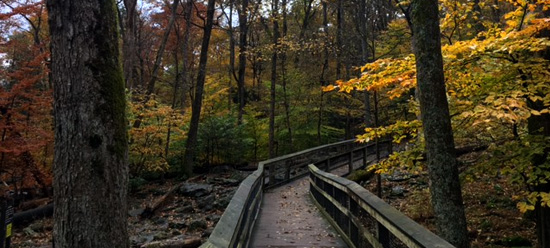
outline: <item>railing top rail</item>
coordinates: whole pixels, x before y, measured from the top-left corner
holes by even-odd
[[[337,147],[346,144],[350,144],[354,143],[357,139],[348,139],[350,140],[339,141],[341,142],[332,143],[315,147],[285,155],[273,158],[259,162],[259,164],[268,165],[272,163],[278,162],[286,160],[302,155],[331,147]]]
[[[331,185],[340,189],[354,199],[358,204],[362,208],[380,223],[383,225],[395,236],[410,247],[443,248],[454,248],[451,244],[428,230],[400,212],[361,186],[354,182],[323,171],[318,168],[313,164],[309,164],[309,171],[316,177]]]
[[[257,170],[247,177],[239,186],[214,229],[207,241],[201,246],[202,248],[219,247],[231,247],[236,242],[239,237],[235,237],[235,232],[241,223],[245,211],[246,203],[250,198],[255,184],[262,179],[264,168],[263,164],[259,164]]]

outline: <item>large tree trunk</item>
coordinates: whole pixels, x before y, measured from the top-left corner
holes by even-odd
[[[437,0],[413,0],[411,4],[412,29],[413,33],[413,48],[416,60],[417,77],[421,115],[425,137],[427,160],[430,182],[430,191],[438,229],[441,236],[457,247],[469,247],[466,222],[454,146],[453,136],[444,81],[443,60],[442,62],[438,9]]]
[[[55,248],[74,248],[129,247],[127,227],[127,187],[128,181],[126,120],[125,115],[125,94],[123,74],[121,67],[118,38],[117,13],[115,1],[109,0],[98,1],[92,0],[79,4],[64,0],[51,0],[47,2],[49,13],[49,25],[51,37],[51,79],[54,84],[55,139],[54,176],[54,232]]]
[[[200,114],[202,107],[203,94],[206,75],[206,68],[208,57],[208,52],[212,28],[213,26],[213,18],[215,10],[215,0],[208,0],[206,23],[201,47],[201,51],[199,61],[199,68],[195,90],[195,95],[193,100],[190,127],[187,140],[183,167],[185,175],[191,176],[194,163],[194,159],[196,155],[196,149],[198,133],[198,129],[200,118]]]

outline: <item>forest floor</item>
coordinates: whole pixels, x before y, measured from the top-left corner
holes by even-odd
[[[473,248],[522,247],[533,247],[536,242],[535,222],[532,216],[521,214],[517,208],[513,196],[518,194],[519,190],[518,186],[510,184],[510,180],[502,175],[491,175],[485,174],[475,176],[467,172],[462,172],[461,177],[463,185],[462,190],[470,240]],[[404,171],[397,170],[391,175],[382,175],[383,198],[387,202],[436,234],[435,218],[431,207],[428,186],[428,178],[426,173],[419,175],[412,175]],[[377,192],[376,179],[361,183],[366,188],[375,193]],[[462,161],[475,159],[479,154],[472,153],[461,157]],[[464,171],[469,168],[459,168]]]
[[[145,218],[139,217],[145,207],[161,197],[180,182],[170,180],[143,185],[138,191],[130,194],[129,207],[129,233],[132,247],[140,247],[145,244],[150,244],[157,241],[186,240],[199,239],[203,242],[207,239],[218,221],[241,181],[250,173],[236,171],[229,173],[209,174],[197,177],[187,183],[207,187],[199,193],[183,194],[177,190],[171,199],[151,217]],[[43,248],[52,247],[52,240],[53,218],[38,220],[26,226],[15,228],[11,247],[38,247]]]

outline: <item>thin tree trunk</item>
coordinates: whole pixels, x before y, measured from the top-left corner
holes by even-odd
[[[125,85],[120,60],[116,3],[112,0],[88,1],[84,5],[64,0],[51,0],[47,1],[51,39],[51,79],[54,84],[55,149],[54,166],[54,239],[56,248],[93,248],[130,247],[127,226],[128,155],[125,110]]]
[[[186,148],[184,158],[183,172],[189,176],[192,174],[192,170],[194,166],[194,159],[196,155],[196,150],[199,123],[203,97],[204,85],[206,77],[206,68],[208,57],[208,51],[213,23],[213,18],[215,10],[215,0],[208,0],[206,23],[201,47],[201,51],[199,61],[199,67],[195,89],[195,96],[193,100],[190,127],[186,144]]]
[[[241,8],[239,12],[239,27],[240,31],[239,42],[239,57],[238,80],[238,92],[239,104],[238,119],[238,123],[241,124],[244,112],[244,108],[246,103],[245,88],[246,59],[247,45],[248,22],[247,18],[248,14],[248,0],[242,0],[241,4]]]
[[[269,131],[269,150],[270,158],[276,157],[275,136],[275,109],[276,97],[277,65],[277,58],[278,54],[277,46],[279,43],[279,26],[277,18],[278,18],[278,10],[279,0],[272,0],[273,39],[274,48],[272,56],[271,81],[270,93],[271,97],[270,102],[270,108]]]
[[[293,143],[292,128],[290,118],[290,106],[288,98],[287,88],[286,65],[286,50],[284,49],[281,53],[281,71],[282,77],[283,99],[283,104],[285,112],[285,120],[289,137],[288,139],[290,152],[294,152]],[[282,0],[282,4],[283,12],[282,10],[283,20],[283,25],[282,38],[286,37],[288,28],[287,25],[287,0]]]
[[[342,47],[342,29],[343,25],[342,20],[342,13],[343,11],[342,0],[337,0],[337,24],[336,45],[337,49],[336,54],[337,61],[336,68],[336,76],[339,80],[341,77],[342,57],[342,53],[340,50]]]
[[[321,94],[318,114],[317,129],[317,139],[318,145],[322,145],[322,125],[324,106],[324,93],[322,90]],[[323,47],[324,53],[324,58],[320,78],[320,85],[323,86],[327,85],[327,79],[324,77],[328,69],[329,61],[329,53],[326,41]],[[327,2],[325,1],[322,2],[323,20],[323,31],[325,35],[324,39],[328,42],[328,31]]]
[[[182,114],[185,109],[187,97],[187,87],[189,83],[188,76],[189,78],[189,72],[190,68],[188,60],[189,54],[189,49],[191,26],[191,22],[192,12],[194,0],[187,0],[185,7],[184,13],[184,17],[186,22],[185,27],[185,31],[183,39],[182,52],[182,66],[183,70],[181,72],[182,89],[181,98],[181,102]]]
[[[458,165],[455,154],[453,134],[446,95],[441,47],[439,21],[438,4],[437,0],[413,0],[411,4],[412,37],[413,49],[416,59],[417,77],[421,115],[424,133],[427,158],[427,165],[429,174],[431,199],[436,219],[439,234],[453,245],[463,248],[469,247],[468,234],[459,178]]]
[[[233,18],[234,0],[231,0],[229,4],[230,4],[229,9],[229,21],[228,25],[229,45],[229,68],[228,73],[229,79],[228,83],[229,83],[228,106],[229,110],[231,109],[232,101],[232,97],[233,87],[232,83],[233,79],[238,79],[235,75],[235,40],[233,26]],[[240,99],[240,92],[238,92],[238,99]],[[238,118],[238,122],[240,123],[240,118]],[[239,115],[240,113],[240,108],[239,110]],[[236,83],[239,84],[239,82]]]
[[[167,27],[162,40],[160,44],[152,71],[150,80],[149,80],[147,88],[147,96],[151,95],[154,91],[154,87],[156,82],[158,73],[164,52],[165,48],[167,42],[172,28],[173,28],[176,16],[177,8],[179,0],[174,0],[171,6],[171,11],[172,11],[169,22],[168,27]]]
[[[172,102],[171,106],[172,110],[174,110],[176,106],[176,102],[178,93],[178,87],[180,79],[179,66],[179,59],[177,51],[174,52],[175,70],[175,76],[173,90]],[[169,116],[168,121],[169,119],[165,148],[165,158],[168,158],[170,145],[172,124]]]

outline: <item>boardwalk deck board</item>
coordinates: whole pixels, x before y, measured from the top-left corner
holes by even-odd
[[[309,247],[348,247],[335,230],[316,208],[309,195],[309,184],[307,178],[302,178],[291,183],[265,192],[260,217],[256,224],[250,247],[259,248],[270,247],[274,248]]]

